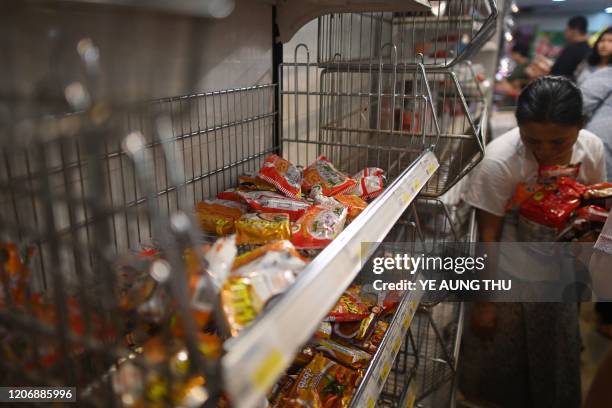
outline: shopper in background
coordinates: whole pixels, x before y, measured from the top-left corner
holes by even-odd
[[[460,382],[461,391],[471,401],[503,407],[518,407],[577,408],[581,405],[580,368],[580,344],[577,303],[476,303],[471,306],[463,340]],[[606,175],[602,141],[589,131],[583,130],[582,97],[579,88],[567,78],[546,76],[530,82],[519,96],[516,112],[518,127],[497,138],[487,145],[483,161],[471,172],[463,197],[464,201],[476,208],[480,242],[517,241],[517,213],[506,213],[506,205],[512,198],[518,182],[531,183],[536,181],[540,165],[560,165],[581,163],[578,181],[585,184],[601,183]],[[518,269],[516,260],[504,250],[499,255],[499,269],[507,271]],[[527,274],[531,272],[522,270],[517,272]]]
[[[552,67],[550,73],[552,75],[559,76],[563,76],[571,79],[575,79],[574,74],[578,66],[587,56],[590,51],[587,32],[588,24],[587,19],[583,16],[576,16],[569,19],[565,31],[565,35],[566,45]]]
[[[607,179],[612,181],[612,28],[608,28],[599,37],[591,54],[588,59],[588,65],[583,71],[579,78],[579,85],[582,91],[584,100],[584,113],[587,117],[586,129],[594,133],[602,139],[606,150],[607,168]]]
[[[522,88],[526,85],[530,78],[526,71],[530,63],[529,58],[529,46],[525,44],[517,43],[512,47],[511,57],[512,61],[516,64],[510,75],[501,81],[496,86],[496,91],[514,98],[518,96]]]
[[[579,86],[588,78],[593,74],[604,68],[606,68],[612,65],[612,27],[609,27],[601,33],[596,40],[592,49],[586,60],[581,63],[576,72],[577,82]]]

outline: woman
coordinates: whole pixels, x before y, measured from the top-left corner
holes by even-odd
[[[610,27],[602,32],[596,41],[588,57],[581,65],[578,69],[577,82],[579,86],[589,77],[594,73],[603,68],[609,67],[612,63],[612,27]]]
[[[500,407],[533,407],[576,408],[580,406],[580,342],[579,337],[577,303],[477,303],[472,306],[470,315],[471,327],[466,327],[462,349],[460,387],[468,399]],[[506,209],[520,183],[531,183],[536,181],[540,165],[563,165],[580,163],[578,181],[587,184],[600,182],[604,180],[605,168],[602,141],[591,133],[581,129],[583,124],[581,92],[569,79],[545,76],[529,83],[519,97],[516,113],[518,127],[497,138],[487,146],[483,161],[473,170],[463,200],[477,209],[480,242],[517,241],[517,211],[508,213]],[[516,262],[505,250],[499,253],[499,267],[509,271]]]

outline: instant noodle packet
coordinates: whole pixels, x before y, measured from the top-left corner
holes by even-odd
[[[313,359],[299,374],[288,397],[284,398],[280,406],[294,408],[298,407],[321,408],[341,408],[348,407],[355,389],[355,384],[358,378],[357,372],[340,364],[333,361],[318,353]]]
[[[326,196],[334,196],[355,187],[356,181],[351,178],[347,175],[336,169],[330,161],[324,156],[320,156],[316,161],[307,167],[304,171],[304,177],[302,183],[302,188],[305,192],[309,192],[316,185],[320,185],[322,189],[322,193]]]
[[[234,232],[234,222],[238,219],[248,210],[243,204],[227,200],[213,199],[215,200],[208,200],[198,203],[196,207],[197,215],[201,227],[204,231],[218,235],[226,235]]]
[[[258,174],[259,178],[275,186],[277,190],[289,197],[298,199],[301,198],[301,191],[302,175],[300,169],[288,161],[275,154],[271,154],[266,158],[264,163]]]
[[[328,245],[343,229],[347,218],[347,208],[342,205],[338,205],[330,208],[326,208],[319,206],[314,206],[307,210],[305,214],[294,224],[291,241],[298,249],[321,249]]]
[[[272,184],[262,179],[255,173],[245,173],[239,177],[239,189],[244,191],[244,190],[267,191],[276,191],[276,187]]]
[[[362,198],[363,199],[368,201],[373,199],[380,195],[384,189],[384,171],[379,168],[367,168],[352,176],[356,180],[356,184],[349,192]]]
[[[302,200],[290,198],[277,193],[265,191],[242,191],[238,193],[248,205],[256,211],[270,213],[284,213],[289,214],[291,220],[294,221],[300,218],[308,209],[312,207],[308,202]]]
[[[243,215],[240,219],[235,222],[235,226],[237,238],[237,244],[263,244],[277,240],[286,240],[291,238],[291,232],[290,219],[289,214],[283,213],[249,213]]]

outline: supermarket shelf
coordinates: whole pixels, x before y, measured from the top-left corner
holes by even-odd
[[[368,258],[391,229],[397,220],[414,199],[440,165],[431,150],[426,150],[379,197],[304,269],[293,286],[268,310],[261,315],[254,324],[235,338],[227,341],[227,352],[222,361],[222,369],[227,391],[233,404],[242,407],[251,407],[257,404],[289,365],[300,347],[307,342],[320,323],[361,269],[363,260]],[[361,243],[374,243],[367,247]]]
[[[396,313],[392,320],[385,336],[373,358],[371,363],[364,376],[354,396],[350,406],[355,408],[362,407],[373,407],[378,399],[393,365],[421,299],[423,292],[419,289],[406,293],[400,304]],[[415,281],[420,279],[421,275],[416,275]]]

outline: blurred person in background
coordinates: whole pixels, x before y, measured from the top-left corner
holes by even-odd
[[[586,128],[602,139],[604,144],[607,170],[607,181],[612,180],[612,28],[607,28],[598,38],[583,70],[579,77],[579,85],[582,91],[584,100],[583,111],[587,119]],[[602,336],[612,340],[612,303],[598,302],[595,307],[599,318],[597,330]]]
[[[609,68],[612,64],[612,27],[607,27],[597,38],[591,51],[586,60],[582,62],[576,72],[577,82],[579,86],[588,78],[593,74],[604,68]]]
[[[566,42],[565,46],[551,69],[550,74],[556,76],[563,76],[575,80],[574,74],[579,64],[586,58],[590,51],[587,32],[588,26],[587,19],[583,16],[576,16],[569,19],[564,33]]]
[[[530,64],[529,55],[529,46],[526,44],[517,43],[512,47],[511,58],[515,65],[514,68],[510,74],[496,85],[496,91],[507,95],[516,98],[519,94],[522,88],[527,84],[530,79],[530,77],[527,72],[527,68]]]

